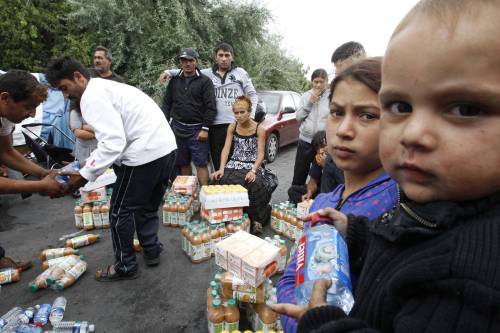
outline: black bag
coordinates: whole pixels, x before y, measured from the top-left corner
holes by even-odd
[[[178,121],[172,118],[171,123],[171,127],[174,133],[174,134],[177,138],[186,139],[190,138],[198,134],[201,129],[202,125],[200,124],[185,124]]]
[[[278,177],[269,169],[264,166],[261,167],[263,181],[267,191],[271,194],[275,191],[279,184]]]

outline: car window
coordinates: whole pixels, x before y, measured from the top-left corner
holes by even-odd
[[[301,100],[301,96],[297,94],[292,94],[293,99],[295,103],[295,109],[297,110],[300,106]]]
[[[285,94],[283,95],[282,108],[282,112],[286,107],[290,107],[296,110],[295,104],[293,100],[293,99],[290,94]]]
[[[280,95],[278,94],[266,93],[259,93],[259,96],[263,103],[264,103],[266,112],[269,114],[277,114],[279,111]]]

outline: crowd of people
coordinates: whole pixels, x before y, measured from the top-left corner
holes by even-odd
[[[368,57],[360,43],[349,42],[338,47],[331,59],[337,71],[330,84],[326,70],[316,69],[311,76],[312,89],[303,94],[297,118],[301,125],[289,200],[296,202],[315,197],[310,213],[328,216],[347,242],[355,303],[349,314],[325,301],[331,280],[316,280],[308,306],[295,305],[296,256],[292,259],[278,283],[278,303],[270,307],[279,314],[286,332],[500,332],[500,245],[500,150],[500,111],[498,106],[500,99],[500,44],[496,37],[500,4],[497,0],[422,0],[405,16],[392,35],[384,57]],[[72,128],[80,140],[95,140],[96,146],[84,159],[82,170],[69,172],[70,182],[64,190],[54,178],[55,174],[29,161],[12,148],[10,137],[14,124],[34,114],[35,107],[45,98],[48,90],[25,71],[12,70],[0,77],[0,163],[40,179],[29,181],[0,178],[0,193],[42,192],[54,197],[74,191],[112,166],[118,178],[112,195],[110,212],[115,262],[96,273],[97,281],[135,279],[139,273],[132,242],[137,231],[147,265],[159,265],[162,245],[158,238],[158,209],[163,193],[176,168],[182,174],[192,174],[192,163],[200,183],[242,184],[248,189],[253,232],[259,232],[269,219],[269,203],[272,195],[263,173],[265,133],[254,118],[258,98],[247,72],[233,64],[233,48],[224,42],[216,47],[214,68],[199,70],[197,51],[187,47],[179,53],[180,70],[166,70],[159,78],[169,82],[162,108],[137,88],[110,79],[111,54],[99,49],[94,61],[104,68],[93,77],[87,68],[69,56],[53,59],[48,65],[47,80],[73,102],[79,117],[72,117]],[[6,257],[0,247],[0,267],[22,265]],[[208,173],[211,160],[215,171]]]

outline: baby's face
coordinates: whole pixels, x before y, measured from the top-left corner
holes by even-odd
[[[445,200],[463,201],[479,198],[500,190],[500,41],[497,36],[500,26],[497,13],[483,13],[481,19],[461,19],[454,32],[430,19],[414,19],[390,41],[384,61],[380,97],[382,107],[380,137],[380,155],[383,166],[400,185],[409,198],[418,202]]]

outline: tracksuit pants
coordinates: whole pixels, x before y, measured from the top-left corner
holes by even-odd
[[[136,166],[114,165],[113,168],[117,176],[111,199],[110,216],[110,221],[115,262],[115,270],[124,273],[134,273],[138,268],[133,243],[134,233],[137,232],[138,239],[143,249],[144,257],[155,258],[159,256],[162,250],[162,245],[158,238],[159,221],[158,210],[170,178],[174,168],[176,150],[163,157],[143,165]]]

